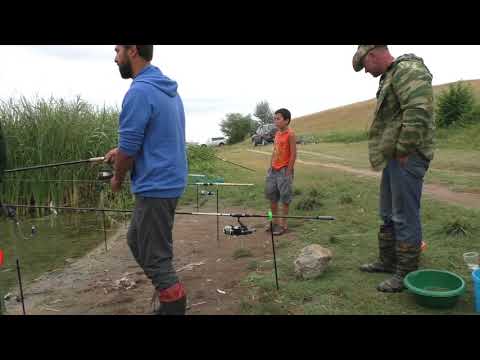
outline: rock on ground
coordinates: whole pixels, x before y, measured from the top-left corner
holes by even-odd
[[[325,271],[333,256],[332,252],[328,249],[321,246],[317,244],[312,244],[302,249],[299,255],[294,262],[295,272],[297,276],[306,279],[310,279],[318,277]]]

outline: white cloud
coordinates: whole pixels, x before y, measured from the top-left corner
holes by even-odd
[[[179,83],[179,91],[184,101],[187,117],[187,139],[194,141],[204,141],[207,137],[220,135],[218,124],[225,114],[231,112],[252,113],[256,102],[267,99],[273,108],[288,107],[295,117],[374,97],[379,80],[352,70],[351,59],[357,46],[351,45],[326,46],[322,45],[310,46],[236,46],[203,46],[157,45],[155,49],[153,62],[167,75]],[[114,62],[114,45],[76,46],[0,46],[0,98],[23,95],[30,97],[35,95],[73,98],[79,94],[91,103],[119,106],[131,82],[120,78],[118,69]],[[478,61],[480,57],[480,46],[426,46],[392,45],[391,50],[394,56],[412,52],[422,57],[434,75],[434,85],[457,80],[478,78]]]
[[[113,50],[111,46],[92,45],[64,45],[60,46],[50,45],[45,46],[30,46],[29,48],[32,52],[52,57],[56,57],[67,61],[72,60],[77,61],[79,60],[92,62],[93,61],[108,61],[112,59]]]

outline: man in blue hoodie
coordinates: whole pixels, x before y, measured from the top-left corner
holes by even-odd
[[[154,299],[161,303],[154,313],[168,315],[184,315],[186,310],[186,293],[184,287],[178,278],[172,263],[173,255],[173,246],[172,231],[177,203],[186,186],[188,177],[185,135],[185,115],[182,101],[177,91],[177,83],[167,77],[156,67],[150,64],[153,56],[153,45],[116,45],[116,61],[123,79],[134,79],[123,100],[119,123],[119,145],[105,155],[105,161],[114,164],[115,174],[111,181],[112,192],[116,192],[120,190],[127,172],[131,170],[131,190],[137,201],[127,236],[128,244],[136,260],[150,279],[155,288]]]

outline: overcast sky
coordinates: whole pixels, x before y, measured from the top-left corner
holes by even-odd
[[[355,73],[352,68],[351,61],[357,45],[267,46],[241,46],[237,45],[221,46],[187,46],[183,45],[173,46],[156,45],[152,63],[157,66],[168,76],[179,83],[179,91],[185,103],[187,127],[187,140],[201,142],[210,137],[221,135],[218,124],[227,112],[253,113],[256,102],[268,100],[272,108],[286,107],[296,117],[355,102],[373,98],[379,82],[363,72]],[[114,60],[114,45],[70,46],[38,46],[0,46],[0,98],[5,99],[12,96],[61,97],[71,99],[79,95],[92,104],[121,106],[122,99],[132,80],[122,80]],[[434,85],[454,81],[480,78],[480,46],[428,46],[390,45],[393,56],[412,52],[423,58],[434,76]]]

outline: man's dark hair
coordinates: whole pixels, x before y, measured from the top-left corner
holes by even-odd
[[[139,54],[145,61],[151,61],[153,57],[153,45],[133,45],[136,47]],[[131,45],[125,45],[125,48],[129,48],[133,46]]]
[[[291,120],[291,115],[290,111],[284,108],[280,108],[282,109],[276,110],[274,114],[281,114],[284,119],[287,120],[289,125]]]

